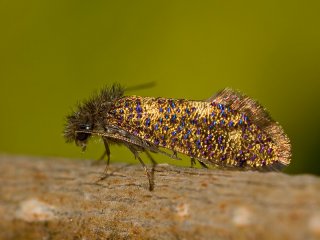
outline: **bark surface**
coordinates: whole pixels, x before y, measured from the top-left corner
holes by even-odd
[[[97,182],[103,173],[104,165],[93,165],[92,162],[53,158],[41,158],[0,155],[0,239],[320,239],[320,178],[309,175],[300,175],[292,176],[280,173],[243,172],[185,168],[166,165],[158,165],[155,174],[155,189],[152,193],[148,189],[148,182],[142,167],[138,165],[110,164],[111,175],[104,180]]]

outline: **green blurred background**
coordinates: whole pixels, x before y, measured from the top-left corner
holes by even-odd
[[[88,97],[94,91],[108,83],[117,82],[130,86],[153,81],[158,84],[153,88],[129,92],[128,94],[194,99],[204,99],[226,86],[235,88],[259,100],[282,125],[292,141],[293,149],[292,163],[285,171],[289,173],[311,173],[320,174],[319,142],[320,132],[319,120],[320,54],[320,1],[118,1],[84,1],[58,0],[54,1],[32,0],[28,1],[0,0],[0,79],[1,83],[0,98],[0,152],[41,156],[54,156],[84,159],[97,159],[103,151],[102,144],[90,144],[87,153],[82,153],[74,144],[66,144],[62,136],[65,116],[78,101]],[[112,161],[134,161],[129,151],[123,148],[112,147]],[[155,159],[170,163],[175,161],[158,154]]]

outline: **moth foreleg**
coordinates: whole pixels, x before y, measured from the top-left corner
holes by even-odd
[[[98,181],[101,181],[105,179],[109,176],[108,174],[110,159],[110,150],[108,142],[109,141],[105,138],[103,138],[105,149],[104,153],[103,154],[98,160],[99,161],[103,160],[107,155],[107,164],[104,170],[104,174],[103,175]]]
[[[102,160],[107,156],[107,163],[109,163],[110,159],[110,150],[108,142],[106,138],[102,138],[104,143],[105,149],[105,150],[101,156],[97,161],[101,161]]]
[[[104,145],[105,147],[105,151],[101,159],[102,160],[106,155],[107,157],[107,164],[104,171],[106,173],[108,172],[110,160],[110,150],[107,138],[103,138]]]

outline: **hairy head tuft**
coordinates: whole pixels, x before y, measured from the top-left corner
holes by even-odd
[[[116,83],[105,87],[99,92],[95,94],[90,98],[81,103],[79,103],[75,110],[71,114],[67,116],[64,131],[64,136],[67,142],[76,141],[77,145],[79,143],[84,144],[90,136],[89,132],[95,130],[97,126],[97,122],[103,119],[108,112],[114,100],[122,97],[124,93],[124,88],[120,85]]]

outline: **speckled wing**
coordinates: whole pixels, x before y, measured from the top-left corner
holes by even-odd
[[[269,115],[254,101],[234,91],[226,89],[207,101],[193,101],[181,99],[154,98],[134,96],[124,97],[115,101],[106,119],[106,124],[115,126],[156,146],[166,148],[187,155],[207,164],[231,168],[255,169],[259,170],[276,168],[289,164],[290,150],[290,145],[280,126],[270,119]]]

